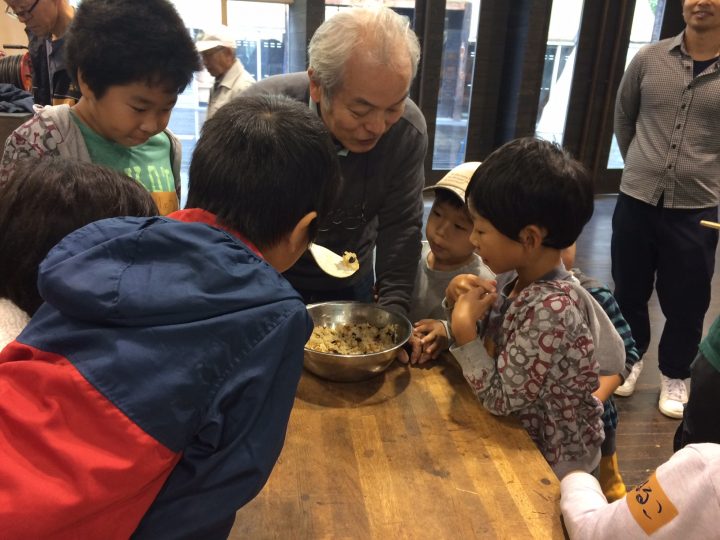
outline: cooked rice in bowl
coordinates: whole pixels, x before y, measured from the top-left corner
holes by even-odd
[[[357,324],[343,324],[332,327],[322,326],[315,326],[306,347],[319,352],[349,355],[361,355],[385,351],[395,346],[398,334],[398,328],[396,324],[389,324],[380,328],[368,323],[361,323]]]

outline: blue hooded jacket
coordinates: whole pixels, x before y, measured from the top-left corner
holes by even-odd
[[[45,302],[21,335],[0,354],[0,461],[8,474],[0,475],[0,522],[7,537],[80,538],[227,538],[236,511],[262,489],[280,452],[302,367],[303,347],[313,328],[301,297],[278,272],[235,235],[206,223],[160,218],[117,218],[95,222],[69,235],[52,250],[41,266],[38,285]],[[214,224],[213,214],[193,210],[178,212],[180,220],[199,217]]]

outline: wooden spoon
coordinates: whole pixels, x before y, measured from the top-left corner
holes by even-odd
[[[329,249],[315,243],[311,243],[309,249],[318,266],[326,273],[332,276],[340,278],[346,278],[354,274],[359,268],[359,264],[348,264],[344,258]]]

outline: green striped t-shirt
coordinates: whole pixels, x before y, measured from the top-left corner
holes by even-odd
[[[123,172],[143,185],[151,194],[161,215],[167,215],[179,209],[179,202],[177,196],[172,168],[171,151],[171,144],[167,135],[163,132],[152,137],[145,143],[131,147],[126,147],[104,138],[83,123],[75,114],[70,114],[81,131],[92,162]]]

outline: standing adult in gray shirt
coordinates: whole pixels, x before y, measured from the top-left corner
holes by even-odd
[[[351,251],[358,255],[361,270],[345,281],[325,275],[307,254],[284,275],[308,302],[331,300],[355,300],[371,302],[375,285],[381,306],[407,314],[421,248],[421,231],[423,207],[421,191],[424,185],[424,161],[427,145],[426,124],[421,112],[408,97],[411,82],[416,73],[420,52],[418,40],[406,19],[387,8],[370,9],[355,8],[336,14],[321,25],[312,38],[309,47],[309,69],[305,72],[270,77],[253,85],[244,95],[263,93],[281,93],[308,104],[321,118],[335,140],[343,177],[339,198],[329,219],[318,224],[317,242],[337,252]]]
[[[690,374],[690,365],[696,354],[702,333],[704,315],[709,305],[718,232],[699,226],[700,219],[717,221],[720,186],[720,46],[720,0],[683,0],[682,7],[686,28],[680,35],[647,46],[640,50],[629,65],[620,85],[615,109],[615,130],[625,166],[613,219],[612,250],[612,272],[617,300],[642,354],[647,350],[650,340],[650,327],[647,304],[654,287],[666,320],[658,350],[661,385],[659,408],[662,414],[681,419],[688,394],[684,382]],[[642,366],[641,360],[617,393],[631,394]]]

